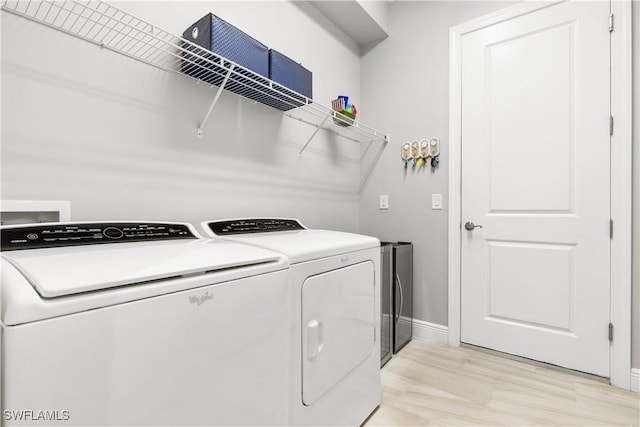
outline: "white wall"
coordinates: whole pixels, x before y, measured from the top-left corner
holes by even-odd
[[[201,140],[196,137],[196,125],[204,116],[217,89],[196,84],[193,80],[154,68],[4,12],[2,16],[2,147],[1,195],[3,199],[49,199],[71,200],[72,220],[123,219],[149,219],[186,221],[243,216],[294,216],[309,226],[358,231],[359,146],[321,131],[299,161],[298,150],[315,128],[284,117],[280,112],[229,93],[223,93]],[[213,12],[268,45],[303,63],[314,75],[314,98],[327,105],[339,92],[360,98],[360,61],[357,44],[348,41],[318,13],[287,2],[223,2],[121,2],[112,4],[177,35],[207,12]]]

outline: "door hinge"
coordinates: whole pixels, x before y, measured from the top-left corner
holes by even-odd
[[[614,17],[613,13],[610,13],[609,16],[609,32],[612,32],[614,28]]]
[[[612,323],[609,323],[609,333],[608,338],[610,342],[613,342],[613,328],[614,328]]]
[[[610,239],[614,238],[613,237],[613,221],[614,220],[610,219]]]
[[[609,133],[611,137],[613,135],[614,123],[614,119],[612,115],[610,115],[609,122]]]

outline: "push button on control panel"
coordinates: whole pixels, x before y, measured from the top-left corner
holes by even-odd
[[[124,234],[122,230],[118,228],[114,227],[108,227],[103,230],[103,232],[104,236],[109,238],[112,239],[117,239],[122,238]]]

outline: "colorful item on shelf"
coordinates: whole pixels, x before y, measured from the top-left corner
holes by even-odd
[[[333,118],[334,123],[340,126],[345,127],[351,126],[355,120],[355,115],[345,110],[340,111],[336,111]]]
[[[348,96],[340,95],[336,99],[332,101],[332,109],[336,112],[333,116],[333,120],[335,124],[345,127],[350,126],[354,123],[357,113],[355,105],[349,103],[349,99]]]
[[[335,111],[340,111],[344,110],[345,107],[344,100],[343,100],[339,98],[332,101],[332,109]]]

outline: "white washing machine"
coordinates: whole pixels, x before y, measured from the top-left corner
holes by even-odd
[[[206,234],[212,237],[227,239],[279,252],[286,255],[291,264],[291,295],[292,301],[291,344],[291,425],[360,425],[379,405],[381,397],[380,372],[380,266],[379,240],[375,238],[349,233],[321,230],[309,230],[295,219],[243,219],[203,222],[201,226]]]
[[[1,326],[2,373],[1,382],[3,425],[283,425],[288,423],[289,351],[289,314],[288,261],[279,253],[221,240],[201,239],[189,224],[148,222],[100,223],[51,224],[2,227]]]

